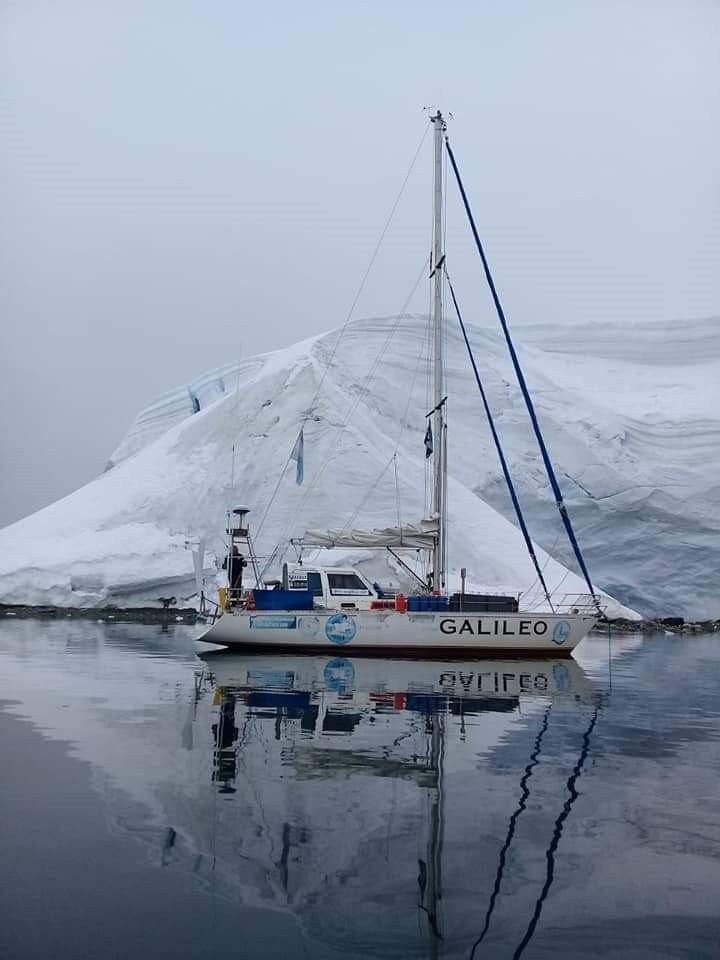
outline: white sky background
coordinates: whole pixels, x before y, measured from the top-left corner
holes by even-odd
[[[9,522],[70,491],[98,473],[137,410],[159,393],[230,359],[277,347],[342,323],[426,122],[421,107],[435,104],[454,114],[451,135],[510,322],[628,322],[720,315],[720,4],[715,0],[542,1],[246,3],[206,0],[0,0],[0,458],[0,524]],[[429,247],[429,138],[356,315],[391,314],[401,308]],[[448,258],[467,317],[494,323],[456,197],[451,193]],[[425,288],[410,309],[426,310]]]

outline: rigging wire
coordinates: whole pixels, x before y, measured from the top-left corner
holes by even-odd
[[[429,347],[429,337],[430,333],[429,324],[426,324],[423,333],[423,337],[412,377],[407,399],[403,413],[400,419],[400,428],[395,443],[393,454],[390,460],[381,470],[369,493],[365,494],[360,504],[356,507],[351,516],[341,529],[343,533],[351,526],[359,513],[365,505],[383,477],[393,459],[397,457],[403,435],[408,426],[408,415],[413,396],[416,383],[422,361],[427,360],[426,351]],[[399,485],[397,476],[398,472],[396,463],[395,474],[396,496],[398,495]],[[399,501],[398,503],[398,515],[399,513]]]
[[[394,453],[382,469],[375,481],[366,493],[362,500],[346,523],[341,529],[341,533],[343,533],[352,526],[357,516],[374,493],[377,487],[393,462],[395,455]]]
[[[323,371],[321,378],[310,405],[305,420],[309,418],[322,389],[327,373],[333,362],[340,344],[346,331],[375,262],[411,175],[430,129],[430,122],[428,122],[415,152],[374,250],[356,293]]]
[[[402,528],[401,517],[400,492],[398,475],[397,454],[397,449],[393,455],[395,487],[396,501],[397,523],[398,528]]]
[[[427,269],[429,260],[425,259],[415,282],[400,312],[396,315],[393,323],[384,342],[377,353],[372,365],[362,382],[356,396],[338,428],[334,440],[334,449],[338,449],[340,439],[347,428],[349,421],[363,396],[367,393],[368,385],[375,375],[376,371],[398,328],[401,320],[405,318],[407,309]],[[330,463],[329,458],[320,467],[308,485],[304,496],[297,511],[298,516],[302,511],[310,494]]]
[[[509,330],[502,305],[500,301],[464,187],[453,151],[446,134],[445,141],[446,147],[478,252],[482,262],[485,275],[505,338],[513,365],[516,374],[555,499],[557,507],[580,568],[599,612],[599,603],[567,510],[544,440],[518,357]]]
[[[536,589],[539,585],[537,576],[523,593],[528,608],[532,608],[535,601],[533,595]],[[544,574],[554,555],[554,551],[562,535],[562,530],[557,535],[551,547],[546,550],[546,558],[541,567]],[[554,595],[557,591],[558,587],[556,585],[551,592]],[[526,599],[530,596],[530,600]],[[565,578],[563,577],[562,583]]]
[[[488,400],[484,389],[455,294],[446,266],[445,274],[454,307],[459,323],[480,394],[503,473],[527,550],[535,568],[538,579],[543,587],[548,604],[553,609],[551,598],[533,546],[499,437],[496,428]]]
[[[366,284],[403,195],[406,187],[431,127],[428,121],[400,187],[352,302],[342,326],[331,351],[330,356],[325,364],[317,387],[302,423],[306,423],[310,418],[322,390],[328,372],[334,360],[341,342],[344,336]],[[292,452],[286,461],[257,529],[256,538],[260,535],[263,525],[279,491],[282,481],[292,459]],[[306,501],[307,492],[301,505]]]
[[[255,536],[258,540],[264,525],[265,521],[278,493],[283,479],[293,456],[293,452],[295,448],[295,440],[293,446],[280,474],[272,494],[266,506],[260,521]]]

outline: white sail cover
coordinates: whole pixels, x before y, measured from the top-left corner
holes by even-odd
[[[423,520],[418,523],[372,530],[350,529],[326,530],[308,530],[302,538],[304,546],[360,548],[400,548],[433,549],[438,538],[439,526],[437,519]]]

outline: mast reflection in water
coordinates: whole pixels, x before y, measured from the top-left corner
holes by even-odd
[[[0,710],[0,731],[13,767],[0,792],[6,866],[0,940],[2,960],[73,956],[196,957],[239,954],[244,957],[405,958],[716,956],[720,933],[720,806],[717,797],[717,747],[720,731],[715,673],[716,638],[629,637],[613,643],[611,672],[606,639],[584,641],[576,661],[424,662],[316,657],[210,655],[198,660],[188,633],[117,625],[2,623],[0,630],[0,669],[8,695]]]

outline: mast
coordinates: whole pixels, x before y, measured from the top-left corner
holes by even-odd
[[[445,561],[446,557],[445,514],[446,478],[447,468],[445,452],[444,369],[442,310],[443,274],[442,270],[443,248],[443,192],[442,173],[443,137],[447,126],[439,109],[430,119],[434,126],[433,228],[432,259],[431,267],[432,289],[433,365],[433,388],[434,412],[432,418],[433,444],[433,477],[431,515],[438,520],[438,538],[433,549],[432,564],[433,577],[432,584],[433,590],[441,590],[445,585]]]

